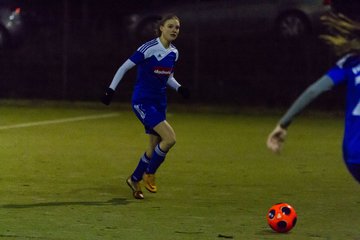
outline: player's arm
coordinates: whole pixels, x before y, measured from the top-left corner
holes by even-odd
[[[283,116],[280,120],[278,124],[268,137],[267,142],[267,147],[274,152],[279,152],[285,139],[288,127],[291,123],[294,118],[310,103],[321,94],[326,91],[330,90],[334,85],[333,81],[328,75],[324,75],[318,80],[307,88],[295,101]]]
[[[102,97],[101,100],[105,105],[109,105],[111,102],[116,88],[122,79],[126,72],[132,68],[136,65],[134,62],[129,59],[128,59],[120,66],[115,75],[110,85],[105,91],[105,92]]]
[[[167,81],[167,85],[171,88],[175,90],[177,92],[184,98],[189,98],[190,96],[190,90],[185,87],[184,87],[178,83],[174,77],[173,73],[171,73]]]

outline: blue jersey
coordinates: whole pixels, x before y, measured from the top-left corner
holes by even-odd
[[[345,128],[343,144],[343,149],[345,160],[356,163],[360,163],[360,55],[353,55],[349,54],[341,59],[337,62],[336,66],[329,70],[327,74],[333,81],[336,86],[343,83],[347,85],[346,102]]]
[[[166,105],[166,87],[169,76],[173,73],[175,63],[178,58],[178,50],[172,45],[166,49],[161,43],[159,38],[156,38],[140,46],[137,50],[129,59],[137,65],[137,77],[132,98],[133,103],[152,103]]]

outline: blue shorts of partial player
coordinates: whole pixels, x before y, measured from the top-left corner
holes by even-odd
[[[161,105],[145,103],[134,103],[133,101],[132,106],[133,110],[137,117],[142,123],[144,125],[145,131],[148,134],[159,136],[159,135],[153,128],[160,123],[166,120],[166,105]]]

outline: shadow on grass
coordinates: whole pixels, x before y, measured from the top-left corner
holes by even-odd
[[[131,202],[124,198],[113,198],[113,199],[106,201],[92,201],[94,202],[88,201],[68,202],[46,202],[42,203],[24,204],[10,204],[0,205],[0,208],[28,208],[43,207],[47,207],[68,206],[98,206],[119,205],[126,205]]]

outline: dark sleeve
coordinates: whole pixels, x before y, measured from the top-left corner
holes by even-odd
[[[329,75],[324,75],[318,80],[307,88],[295,101],[283,116],[280,120],[279,123],[281,127],[286,128],[290,125],[294,117],[300,113],[305,107],[321,94],[326,91],[330,90],[334,85],[333,79],[328,76]]]

